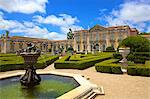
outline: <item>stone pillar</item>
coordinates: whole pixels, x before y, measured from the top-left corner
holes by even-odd
[[[80,52],[83,52],[83,35],[84,34],[80,33]]]
[[[110,41],[110,33],[107,33],[106,36],[106,48],[109,46],[111,46]]]
[[[51,51],[51,55],[55,55],[54,50],[54,44],[52,44]]]
[[[1,46],[2,44],[1,52],[3,53],[7,53],[11,52],[10,47],[10,39],[6,38],[5,37],[2,41],[2,42]]]

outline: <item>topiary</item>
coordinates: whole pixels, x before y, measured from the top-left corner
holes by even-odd
[[[128,37],[122,41],[119,45],[119,47],[122,46],[130,47],[130,53],[127,58],[128,60],[133,61],[135,62],[133,63],[140,63],[144,64],[146,60],[148,60],[150,56],[146,53],[150,53],[150,48],[149,44],[150,46],[150,41],[147,39],[143,37],[139,36],[130,36],[132,37]]]

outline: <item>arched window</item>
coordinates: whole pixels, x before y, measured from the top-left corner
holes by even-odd
[[[99,44],[96,44],[96,51],[99,51]]]
[[[78,51],[80,51],[80,45],[78,45]]]
[[[103,45],[103,51],[105,51],[105,47],[106,47],[104,43]]]
[[[92,52],[93,47],[94,46],[90,45],[90,49]]]

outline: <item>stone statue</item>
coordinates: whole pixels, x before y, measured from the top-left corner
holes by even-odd
[[[6,38],[10,37],[9,36],[9,31],[6,31]]]
[[[69,32],[67,34],[67,39],[73,39],[74,37],[74,36],[71,29],[69,29]]]

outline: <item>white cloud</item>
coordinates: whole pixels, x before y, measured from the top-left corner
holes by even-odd
[[[54,15],[50,15],[45,18],[41,16],[36,16],[32,17],[35,18],[33,20],[38,22],[41,23],[49,24],[57,26],[67,26],[77,23],[75,22],[79,22],[79,20],[75,17],[69,16],[71,15],[64,14],[60,14],[58,17]]]
[[[150,4],[137,2],[130,2],[126,3],[122,5],[120,11],[119,10],[119,14],[120,15],[116,16],[123,20],[127,20],[131,21],[138,22],[150,21],[150,12],[149,14],[150,10]]]
[[[98,18],[100,19],[104,19],[105,17],[105,20],[108,24],[108,26],[123,25],[130,25],[131,27],[135,27],[139,29],[141,31],[148,30],[147,27],[148,23],[149,25],[150,19],[150,2],[149,2],[145,0],[126,0],[126,2],[120,5],[118,9],[113,9],[112,12],[109,13],[109,15],[103,15],[103,17]]]
[[[2,9],[3,10],[11,13],[12,12],[17,12],[29,14],[32,13],[39,11],[38,12],[46,13],[45,12],[46,3],[48,3],[48,0],[0,0],[0,9]]]
[[[60,40],[66,39],[66,34],[61,34],[54,32],[50,32],[46,29],[48,28],[42,28],[38,26],[32,22],[26,22],[28,21],[22,22],[22,23],[15,20],[7,20],[3,19],[3,18],[0,14],[0,30],[9,30],[11,34],[12,33],[24,33],[24,36],[29,37],[44,38],[54,40],[58,40],[62,39]]]
[[[66,33],[69,32],[69,28],[71,28],[73,32],[75,30],[80,30],[84,28],[75,24],[79,22],[80,21],[76,18],[78,17],[72,17],[71,15],[63,14],[59,14],[59,16],[58,17],[54,15],[50,15],[44,18],[45,17],[39,16],[35,16],[33,17],[33,21],[40,23],[50,24],[51,25],[58,26],[60,29],[62,33]]]

